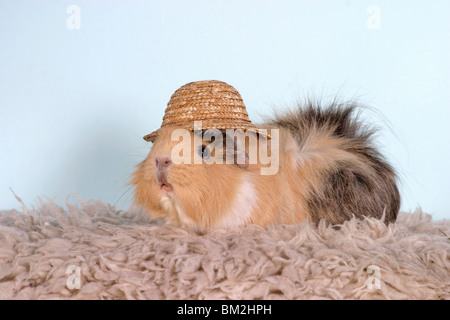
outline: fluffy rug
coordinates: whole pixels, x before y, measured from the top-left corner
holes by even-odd
[[[36,208],[31,209],[24,206],[22,211],[13,210],[0,212],[0,299],[450,299],[450,220],[435,221],[419,210],[413,213],[401,213],[396,224],[388,226],[374,219],[348,221],[339,231],[320,223],[319,227],[307,224],[273,226],[266,229],[254,226],[228,232],[215,231],[200,235],[150,221],[140,212],[123,212],[110,205],[93,201],[86,203],[80,200],[77,206],[69,205],[67,211],[50,201],[43,202]]]

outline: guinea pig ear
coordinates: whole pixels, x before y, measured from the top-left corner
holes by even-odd
[[[247,168],[249,165],[249,158],[248,154],[245,150],[245,143],[243,146],[240,138],[239,140],[239,136],[234,135],[230,135],[224,132],[223,136],[223,140],[225,149],[225,158],[227,164],[234,164],[241,168]]]
[[[234,164],[241,168],[247,168],[249,165],[249,157],[246,151],[244,150],[239,150],[239,149],[235,144],[234,151]]]

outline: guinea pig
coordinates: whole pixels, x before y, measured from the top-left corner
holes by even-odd
[[[175,126],[161,128],[146,159],[139,164],[132,177],[130,184],[135,186],[134,199],[136,204],[145,208],[153,218],[164,217],[168,223],[195,231],[219,228],[229,229],[254,224],[265,227],[271,224],[294,224],[306,220],[317,224],[323,219],[333,225],[339,225],[353,217],[361,218],[365,216],[383,218],[386,223],[395,222],[400,204],[400,197],[396,182],[396,173],[374,146],[372,140],[375,130],[366,126],[359,120],[355,111],[359,107],[355,104],[331,102],[328,106],[321,106],[313,102],[307,103],[277,114],[257,127],[262,129],[260,133],[231,132],[224,130],[200,130],[184,132]],[[268,135],[260,134],[266,130]]]

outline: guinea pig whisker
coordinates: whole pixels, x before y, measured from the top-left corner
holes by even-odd
[[[130,191],[130,189],[134,187],[134,185],[132,185],[128,187],[125,191],[114,204],[113,206],[117,206],[115,205],[122,199],[124,195]]]

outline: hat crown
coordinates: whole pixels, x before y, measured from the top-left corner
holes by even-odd
[[[171,97],[163,118],[162,127],[172,126],[191,127],[194,121],[202,121],[205,128],[215,128],[222,129],[220,127],[235,121],[249,123],[250,121],[243,101],[238,91],[233,87],[227,83],[215,80],[192,82],[179,88]]]

